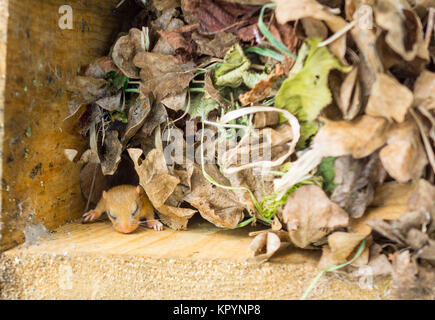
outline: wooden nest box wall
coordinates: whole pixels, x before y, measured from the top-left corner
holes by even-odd
[[[41,224],[51,230],[79,217],[83,213],[84,205],[79,183],[79,166],[67,160],[64,149],[76,149],[79,153],[83,151],[85,140],[77,134],[72,127],[73,121],[65,121],[69,96],[67,90],[69,83],[75,76],[80,68],[88,64],[98,57],[106,54],[119,29],[119,24],[112,12],[118,1],[114,0],[96,1],[68,1],[72,10],[73,24],[72,29],[61,29],[59,25],[62,19],[61,8],[66,1],[52,0],[39,1],[31,0],[10,0],[0,2],[0,88],[1,127],[2,143],[0,149],[2,155],[1,238],[1,251],[7,250],[23,242],[25,238],[24,231],[27,225]]]

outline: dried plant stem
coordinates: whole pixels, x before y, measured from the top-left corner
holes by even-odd
[[[354,27],[356,26],[357,22],[358,21],[354,20],[345,27],[337,32],[329,38],[323,41],[318,44],[318,47],[323,47],[328,45],[332,43],[337,40],[349,31]]]
[[[434,172],[435,172],[435,155],[434,150],[433,150],[429,139],[425,131],[425,129],[421,120],[417,114],[413,109],[409,109],[411,114],[415,120],[420,131],[423,142],[425,147],[426,153],[428,157],[429,162]]]
[[[425,37],[425,43],[427,48],[429,47],[431,39],[432,33],[434,32],[435,28],[434,24],[435,14],[435,8],[430,8],[429,11],[428,16],[428,20]]]

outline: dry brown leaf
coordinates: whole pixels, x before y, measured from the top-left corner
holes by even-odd
[[[399,183],[395,181],[391,181],[383,184],[377,187],[375,192],[375,196],[371,204],[372,206],[377,207],[396,206],[394,205],[402,206],[400,205],[406,206],[418,183]]]
[[[139,70],[133,62],[134,57],[140,52],[145,51],[145,41],[144,37],[147,36],[140,30],[135,28],[131,28],[128,35],[120,37],[115,44],[113,48],[112,57],[116,65],[127,77],[132,78],[139,78]]]
[[[372,229],[367,223],[376,218],[389,221],[397,220],[401,218],[404,214],[410,210],[411,197],[418,193],[416,192],[418,184],[416,183],[400,184],[396,182],[389,182],[377,188],[376,190],[374,199],[372,203],[373,208],[371,208],[366,212],[364,216],[358,219],[350,219],[349,230],[352,232],[358,233],[367,236],[371,233]]]
[[[160,101],[166,107],[172,110],[177,111],[181,110],[185,105],[187,95],[188,91],[186,88],[185,90],[178,94],[172,95],[170,95]]]
[[[176,29],[172,30],[162,30],[158,31],[161,37],[165,39],[167,43],[174,51],[174,53],[182,57],[183,62],[186,62],[192,59],[192,56],[194,52],[195,48],[193,43],[191,37],[192,32],[198,28],[198,24],[190,25],[182,26]]]
[[[392,294],[395,299],[417,299],[425,296],[426,295],[432,295],[435,291],[435,279],[433,271],[431,272],[422,267],[417,266],[416,258],[411,255],[410,251],[403,251],[401,252],[396,252],[393,257],[392,284]]]
[[[127,127],[124,134],[122,138],[122,143],[127,143],[141,128],[150,112],[152,107],[150,99],[147,97],[142,100],[138,100],[134,101],[132,105],[129,107],[128,118],[128,122]]]
[[[83,167],[80,172],[80,185],[82,194],[87,201],[91,193],[92,184],[94,185],[93,190],[90,201],[90,205],[96,205],[100,199],[104,190],[109,190],[109,182],[107,176],[103,175],[100,163],[94,162],[99,160],[95,159],[94,161],[90,161],[86,163]],[[95,180],[93,179],[95,174]]]
[[[247,262],[263,262],[269,259],[277,252],[281,245],[281,240],[276,234],[271,232],[263,233],[256,236],[249,245],[249,249],[254,252],[254,257],[247,259]]]
[[[219,103],[226,109],[229,105],[225,100],[219,91],[215,88],[212,78],[213,80],[213,73],[208,71],[205,75],[204,80],[205,82],[204,87],[204,91],[213,99]]]
[[[172,14],[171,10],[167,10],[171,13],[169,15],[164,13],[161,17],[162,18],[155,26],[161,27],[156,31],[163,30],[169,32],[175,30],[184,26],[185,25],[183,21],[177,18],[173,18],[168,22],[163,20],[169,18]],[[175,50],[168,42],[164,37],[160,37],[152,50],[153,53],[169,55],[174,55],[176,54]]]
[[[193,10],[194,15],[200,24],[200,32],[206,34],[215,34],[223,31],[236,32],[244,27],[252,25],[257,23],[258,19],[252,16],[258,12],[260,7],[240,4],[219,0],[204,0],[202,1],[192,1],[191,6],[197,6]],[[245,38],[244,41],[248,41],[250,40]]]
[[[113,111],[120,107],[121,100],[122,94],[120,91],[119,93],[115,95],[102,98],[96,101],[95,103],[102,108],[108,111]]]
[[[134,163],[135,169],[139,176],[139,184],[143,187],[153,206],[157,211],[163,223],[174,229],[186,229],[188,220],[197,212],[195,210],[175,207],[167,204],[167,201],[174,192],[180,180],[174,176],[170,175],[167,167],[163,153],[157,149],[150,150],[145,159],[140,165],[139,161],[143,151],[140,149],[131,149],[127,150]]]
[[[182,6],[181,5],[181,1],[179,0],[153,0],[153,4],[157,10],[162,11],[169,9],[170,9]]]
[[[328,236],[328,244],[331,251],[332,256],[335,260],[339,262],[338,264],[344,263],[349,256],[365,237],[365,236],[357,233],[339,232],[335,232]]]
[[[358,73],[358,69],[356,66],[346,77],[341,86],[340,92],[340,96],[338,102],[339,107],[343,115],[344,120],[352,120],[356,117],[360,110],[362,102],[361,97],[361,87],[359,82],[357,79]]]
[[[414,105],[423,107],[428,110],[435,110],[435,73],[427,70],[424,70],[420,75],[416,81],[414,87]]]
[[[184,197],[185,201],[189,203],[199,211],[202,217],[217,226],[223,228],[228,228],[233,229],[243,220],[244,214],[244,207],[237,199],[236,195],[230,190],[220,188],[211,183],[205,178],[199,165],[195,164],[191,179],[191,192]],[[212,164],[206,164],[205,167],[206,172],[216,181],[223,185],[230,185],[228,180],[220,173],[218,168]]]
[[[140,87],[140,90],[143,95],[153,93],[157,100],[161,100],[168,97],[168,96],[180,94],[188,87],[190,82],[194,76],[194,64],[190,62],[185,64],[178,60],[174,57],[169,55],[165,55],[148,52],[141,52],[134,57],[134,64],[141,69],[140,76],[142,80]]]
[[[106,80],[102,79],[98,79],[90,77],[77,76],[74,80],[74,82],[71,87],[70,90],[74,92],[71,100],[68,106],[68,117],[74,116],[79,110],[82,105],[88,104],[92,103],[101,98],[105,95],[108,89],[108,84]]]
[[[435,186],[423,179],[420,179],[413,193],[410,197],[409,202],[409,210],[412,211],[422,212],[429,215],[432,222],[429,228],[429,233],[435,230],[435,195]]]
[[[201,35],[195,31],[192,35],[192,39],[193,39],[197,46],[197,50],[198,54],[204,55],[208,55],[214,57],[220,58],[224,58],[225,54],[232,46],[238,42],[238,38],[231,33],[223,32],[218,33],[213,37],[211,38]]]
[[[386,175],[378,156],[375,152],[369,158],[357,160],[349,156],[337,158],[335,162],[335,175],[334,182],[337,186],[331,196],[332,200],[349,213],[352,218],[359,218],[365,213],[366,209],[371,203],[374,197],[374,191],[376,186],[384,182]]]
[[[292,243],[301,248],[305,248],[311,244],[318,241],[335,229],[341,227],[347,227],[349,220],[348,214],[336,204],[332,202],[320,187],[313,185],[308,185],[300,188],[291,194],[283,211],[283,220],[287,227]]]
[[[424,42],[421,22],[419,18],[411,8],[410,4],[405,0],[379,0],[374,7],[374,9],[376,24],[388,32],[387,33],[385,40],[390,47],[405,60],[408,61],[414,60],[417,56],[427,60],[429,56]]]
[[[303,33],[306,38],[319,38],[323,40],[327,38],[328,34],[328,29],[325,24],[321,21],[316,19],[310,18],[303,18],[297,22],[296,29],[296,33],[298,33],[298,27],[303,27]]]
[[[120,71],[119,70],[116,66],[113,61],[110,57],[105,56],[98,59],[92,63],[88,66],[85,72],[85,76],[94,78],[99,79],[103,79],[110,72],[114,72],[118,73]]]
[[[320,129],[313,142],[319,145],[324,156],[330,156],[337,157],[347,155],[352,155],[355,159],[363,158],[371,154],[379,148],[384,145],[388,137],[388,131],[390,126],[387,120],[383,118],[364,115],[353,121],[327,121],[325,125]]]
[[[405,120],[405,116],[413,101],[413,94],[408,88],[401,84],[393,77],[385,74],[378,74],[377,79],[372,88],[371,93],[365,113],[372,116],[380,116],[390,120],[392,119],[398,122],[402,122]]]
[[[102,171],[104,175],[112,175],[117,171],[118,165],[121,160],[122,149],[122,145],[118,137],[119,134],[118,131],[113,130],[106,132],[105,136],[104,145],[104,154],[98,154],[101,161],[101,165]]]
[[[391,130],[387,145],[380,151],[379,155],[383,165],[389,175],[399,182],[404,183],[412,179],[416,180],[420,178],[424,169],[428,163],[423,145],[420,140],[419,132],[414,122],[410,121],[403,122],[405,123],[397,125]]]

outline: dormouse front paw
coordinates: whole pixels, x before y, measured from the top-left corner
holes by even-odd
[[[98,211],[94,210],[91,210],[87,212],[82,216],[81,222],[84,223],[93,221],[99,218],[100,217],[100,213]]]
[[[157,231],[162,231],[163,229],[163,224],[160,222],[156,220],[148,220],[143,224],[148,228],[153,229]]]

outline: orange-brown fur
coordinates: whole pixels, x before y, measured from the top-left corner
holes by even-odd
[[[108,191],[104,191],[102,196],[95,209],[89,211],[83,215],[82,222],[87,222],[96,220],[105,212],[106,212],[113,225],[114,229],[122,233],[130,233],[136,230],[141,223],[141,219],[146,218],[145,226],[159,231],[162,230],[162,224],[158,221],[154,219],[154,209],[143,189],[140,186],[122,185],[114,187]]]

